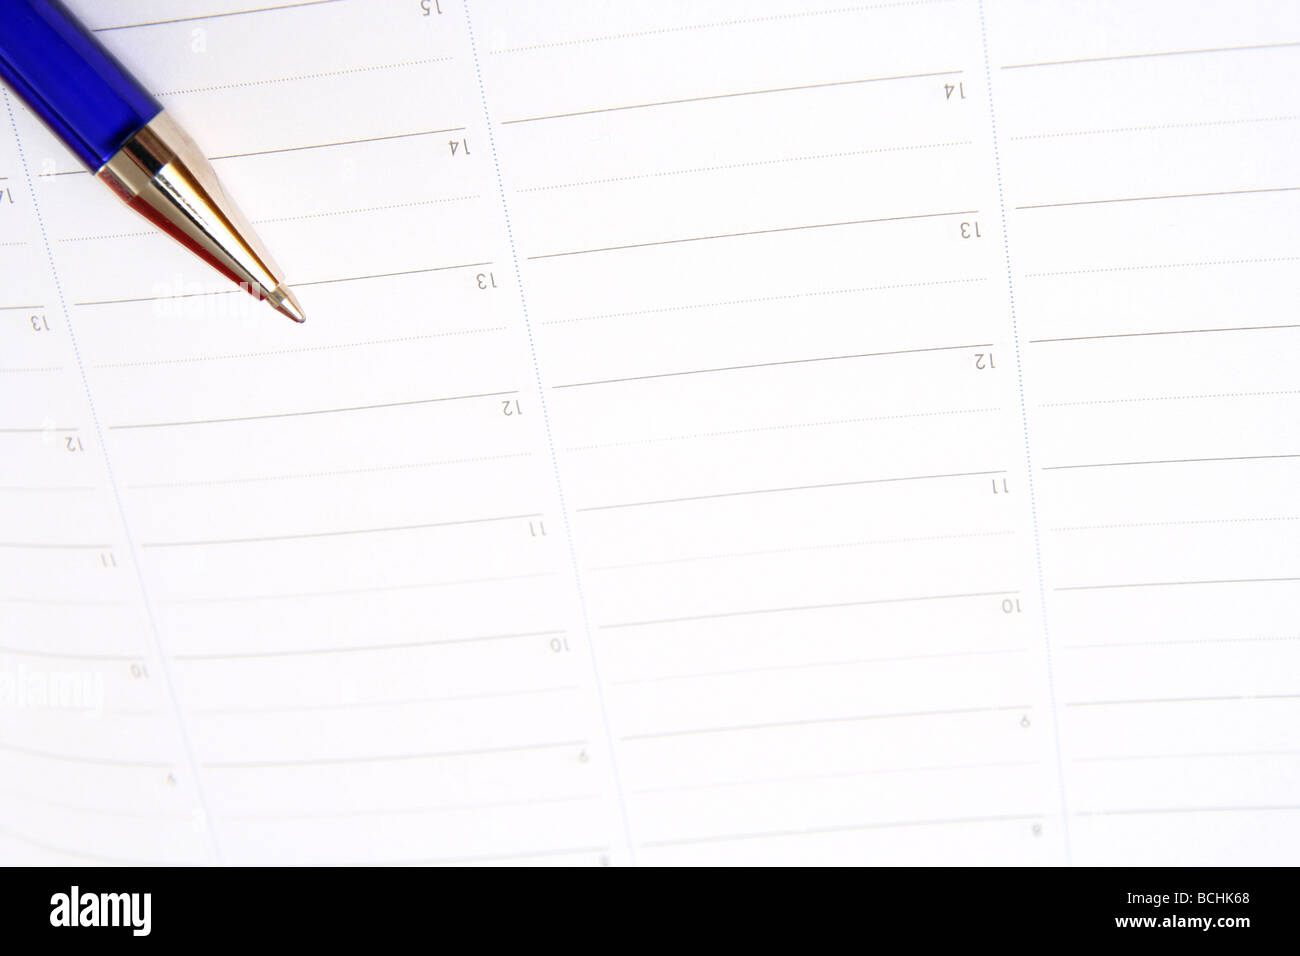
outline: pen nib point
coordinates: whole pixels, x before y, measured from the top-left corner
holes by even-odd
[[[300,324],[305,322],[305,313],[300,304],[292,292],[287,286],[281,285],[267,297],[270,302],[278,311],[287,316],[295,322]]]

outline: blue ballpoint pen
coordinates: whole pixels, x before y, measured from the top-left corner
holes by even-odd
[[[297,322],[304,322],[302,307],[282,279],[283,275],[235,205],[226,195],[206,157],[161,106],[57,0],[0,0],[0,76],[80,159],[126,203],[247,291]]]

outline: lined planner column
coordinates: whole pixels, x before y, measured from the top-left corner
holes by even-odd
[[[4,277],[0,304],[0,648],[0,860],[12,864],[194,864],[214,861],[202,793],[177,722],[140,588],[130,541],[115,501],[110,467],[64,314],[57,275],[52,272],[30,183],[43,158],[18,144],[11,118],[22,110],[7,93],[0,93],[0,255]]]
[[[1059,665],[1075,858],[1080,863],[1221,864],[1244,859],[1279,863],[1292,859],[1300,739],[1297,735],[1300,556],[1295,493],[1300,474],[1300,401],[1293,369],[1300,338],[1293,287],[1300,254],[1300,169],[1296,162],[1300,18],[1294,3],[1202,4],[1193,18],[1156,5],[991,3],[988,33],[1008,210],[1012,273],[1020,322],[1027,331],[1026,384],[1040,495],[1050,627]]]
[[[639,861],[646,862],[1039,862],[1062,859],[1063,844],[1013,348],[1008,314],[976,5],[927,2],[800,10],[769,3],[704,8],[586,8],[581,22],[517,5],[468,5],[532,329]]]
[[[562,536],[552,533],[555,494],[526,347],[501,263],[505,235],[482,130],[473,70],[461,57],[463,31],[433,8],[343,1],[250,9],[235,3],[144,4],[80,5],[89,22],[199,141],[284,268],[310,319],[299,328],[244,295],[113,203],[89,175],[74,170],[29,117],[19,118],[22,136],[61,157],[36,175],[45,222],[128,520],[223,859],[234,862],[620,862],[621,826]]]

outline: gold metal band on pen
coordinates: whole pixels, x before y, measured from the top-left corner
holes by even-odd
[[[210,163],[186,133],[163,110],[94,174],[112,188],[124,201],[215,268],[296,321],[302,321],[302,311],[292,293],[283,284],[283,272],[272,259],[241,212],[223,190]]]

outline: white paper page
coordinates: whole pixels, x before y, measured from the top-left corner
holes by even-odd
[[[310,317],[298,328],[247,298],[115,202],[10,95],[0,134],[0,244],[7,280],[0,313],[0,692],[0,856],[13,862],[1002,863],[1277,863],[1297,847],[1297,425],[1295,278],[1300,17],[1292,4],[1109,3],[626,4],[355,0],[286,4],[116,1],[70,4],[196,138],[280,262]]]

